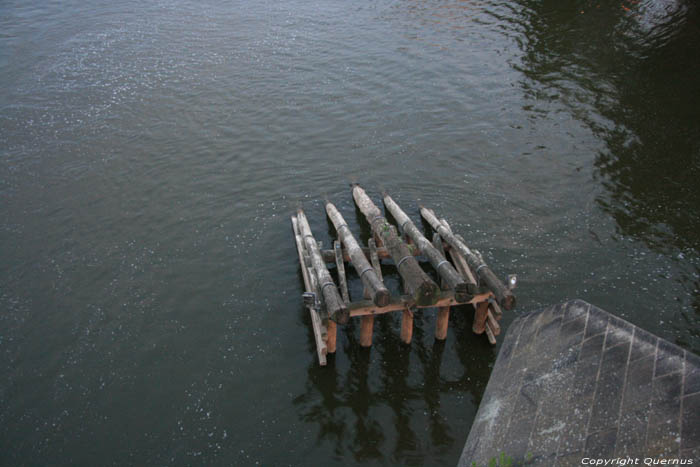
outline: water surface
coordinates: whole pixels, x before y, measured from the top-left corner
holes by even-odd
[[[583,298],[691,351],[700,352],[699,248],[700,244],[700,107],[698,9],[694,2],[414,1],[381,0],[377,2],[260,1],[48,2],[9,0],[0,7],[0,465],[450,465],[456,463],[499,349],[471,334],[471,311],[455,310],[445,344],[433,341],[435,312],[418,313],[411,346],[400,345],[398,316],[377,318],[372,350],[361,350],[355,323],[340,331],[338,352],[328,368],[318,368],[308,316],[301,303],[302,283],[288,217],[302,205],[318,238],[328,246],[333,239],[322,205],[324,196],[334,201],[356,234],[367,239],[367,226],[354,209],[348,184],[360,181],[377,203],[385,188],[417,222],[419,203],[432,207],[483,254],[498,274],[518,273],[519,308],[503,318],[505,327],[520,313],[572,298]]]

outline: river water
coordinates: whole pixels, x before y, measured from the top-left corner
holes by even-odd
[[[571,298],[583,298],[694,352],[700,352],[700,79],[698,6],[692,1],[414,1],[280,1],[160,0],[144,2],[6,0],[0,4],[0,465],[451,465],[457,461],[499,348],[472,334],[470,310],[453,311],[446,343],[433,341],[434,311],[417,313],[412,345],[400,345],[398,316],[377,318],[372,350],[359,349],[357,324],[340,329],[337,355],[325,369],[317,365],[309,319],[301,300],[302,284],[289,216],[302,205],[318,238],[328,246],[333,240],[321,200],[333,200],[358,236],[367,239],[367,227],[353,207],[349,183],[360,182],[379,205],[381,189],[389,191],[416,222],[421,202],[443,214],[500,275],[518,273],[518,309],[504,316],[505,327],[519,314]]]

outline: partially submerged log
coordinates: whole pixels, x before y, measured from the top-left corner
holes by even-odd
[[[494,293],[498,302],[504,309],[509,310],[515,306],[515,297],[510,289],[506,288],[504,284],[500,281],[486,264],[481,257],[470,250],[462,239],[452,233],[450,229],[439,221],[432,210],[421,206],[421,214],[436,231],[442,236],[446,243],[460,252],[466,260],[469,266],[475,273],[481,282],[490,290]]]
[[[306,292],[317,294],[316,280],[307,263],[305,250],[299,229],[298,221],[296,217],[292,216],[292,222],[296,245]],[[327,362],[326,356],[328,352],[327,342],[328,332],[321,319],[314,303],[314,304],[308,307],[310,313],[319,362],[320,366],[325,366]]]
[[[390,296],[389,292],[378,275],[376,270],[370,264],[359,245],[350,231],[343,217],[332,203],[326,202],[326,211],[336,230],[339,238],[346,248],[353,267],[362,281],[371,298],[377,306],[381,307],[386,306],[389,302]]]
[[[459,301],[467,301],[470,295],[476,293],[476,287],[472,284],[468,284],[462,275],[458,273],[449,261],[432,244],[420,231],[401,208],[394,201],[388,194],[384,194],[384,202],[386,207],[392,214],[396,220],[404,234],[408,236],[416,244],[418,248],[428,259],[438,273],[441,278],[446,282],[447,286],[455,291],[455,298]],[[471,291],[468,285],[471,285]]]
[[[388,251],[395,263],[398,271],[404,282],[406,293],[413,298],[416,304],[423,305],[434,303],[439,290],[436,284],[421,268],[410,249],[399,237],[394,227],[390,225],[386,219],[360,186],[356,185],[353,188],[353,197],[358,207],[368,221],[375,236]]]
[[[311,230],[303,210],[299,209],[297,212],[297,217],[299,229],[318,280],[319,288],[323,297],[326,310],[330,318],[340,324],[344,324],[348,321],[349,315],[348,309],[341,297],[335,284],[322,258],[319,247],[311,232]]]

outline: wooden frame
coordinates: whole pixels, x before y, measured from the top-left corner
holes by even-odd
[[[406,237],[400,239],[397,229],[388,222],[362,189],[355,184],[352,197],[372,228],[373,236],[365,247],[359,245],[336,207],[327,201],[326,210],[338,234],[332,250],[322,250],[312,234],[303,210],[299,209],[291,219],[299,261],[305,286],[304,302],[309,311],[320,365],[326,365],[327,355],[336,352],[337,324],[342,324],[349,318],[360,317],[360,344],[365,347],[371,346],[375,315],[397,312],[402,312],[401,340],[410,345],[413,331],[413,312],[418,309],[433,308],[437,310],[435,338],[443,341],[447,336],[450,308],[459,305],[471,304],[476,309],[472,332],[486,335],[491,344],[495,344],[501,329],[498,323],[502,316],[500,304],[506,304],[506,310],[514,305],[515,297],[489,270],[485,278],[481,272],[487,267],[478,253],[474,254],[464,243],[464,239],[453,233],[448,223],[443,219],[438,221],[432,210],[421,208],[421,212],[435,229],[432,243],[424,237],[391,197],[384,195],[385,204],[390,208]],[[404,290],[402,295],[391,295],[383,284],[380,258],[392,260],[403,280]],[[364,285],[364,299],[352,301],[349,295],[345,267],[346,261],[354,268]],[[437,266],[436,275],[441,278],[442,290],[420,270],[416,257],[426,257],[430,265]],[[329,263],[336,267],[338,282],[333,281],[326,268]],[[476,275],[469,266],[479,259],[480,273]]]

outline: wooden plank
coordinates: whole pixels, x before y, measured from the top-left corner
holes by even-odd
[[[345,271],[344,264],[341,251],[341,244],[338,240],[334,242],[334,247],[336,263],[339,284],[343,301],[347,304],[350,302]]]
[[[316,343],[318,359],[321,366],[325,366],[327,363],[326,357],[327,353],[327,330],[322,321],[317,309],[314,307],[310,307],[309,309],[311,317],[313,331]],[[318,295],[319,293],[317,279],[312,270],[308,268],[310,283],[312,291]]]
[[[497,342],[493,331],[488,323],[486,323],[485,328],[485,332],[489,341],[494,346]]]
[[[349,317],[348,309],[345,303],[342,299],[334,282],[321,256],[319,247],[313,235],[303,210],[298,209],[297,214],[297,219],[298,227],[307,250],[310,256],[314,272],[318,281],[322,297],[323,295],[325,309],[330,318],[341,324],[345,324]]]
[[[501,331],[501,328],[499,324],[493,315],[491,311],[490,306],[487,312],[487,323],[489,327],[492,331],[495,336],[499,335]]]
[[[423,271],[408,247],[399,237],[395,227],[391,226],[362,188],[355,184],[353,188],[353,197],[358,207],[369,223],[378,245],[380,240],[386,247],[395,263],[398,271],[404,281],[405,293],[411,297],[415,303],[422,305],[433,304],[439,289],[429,276]]]
[[[458,273],[449,261],[433,245],[420,231],[407,215],[389,195],[384,193],[383,201],[386,207],[392,214],[396,220],[404,234],[414,242],[418,248],[426,257],[442,279],[455,291],[455,298],[460,301],[467,301],[470,295],[474,294],[476,290],[475,284],[468,284],[462,275]]]
[[[435,230],[439,232],[444,240],[453,248],[457,249],[465,258],[470,268],[475,272],[478,277],[480,282],[486,285],[495,295],[499,303],[504,309],[509,310],[513,308],[516,302],[514,294],[500,281],[486,264],[481,256],[474,253],[468,248],[463,240],[459,238],[451,232],[438,220],[433,211],[425,207],[421,207],[421,214]]]
[[[481,334],[484,332],[486,324],[488,308],[488,301],[484,301],[476,304],[476,308],[473,325],[472,329],[475,334]]]
[[[381,307],[388,304],[390,296],[389,292],[363,253],[359,245],[355,239],[342,216],[332,203],[326,202],[326,211],[335,228],[339,238],[347,249],[351,260],[351,264],[362,281],[365,288],[376,305]],[[336,250],[336,263],[338,260],[339,252]]]
[[[370,315],[375,315],[404,310],[411,303],[411,297],[405,296],[391,298],[390,304],[385,307],[381,308],[376,307],[371,300],[366,300],[351,302],[348,306],[351,317]],[[434,304],[428,305],[414,305],[414,308],[424,308],[450,306],[463,304],[455,300],[452,291],[444,292]],[[467,304],[474,304],[487,300],[493,296],[490,292],[489,293],[479,294],[473,297]]]

